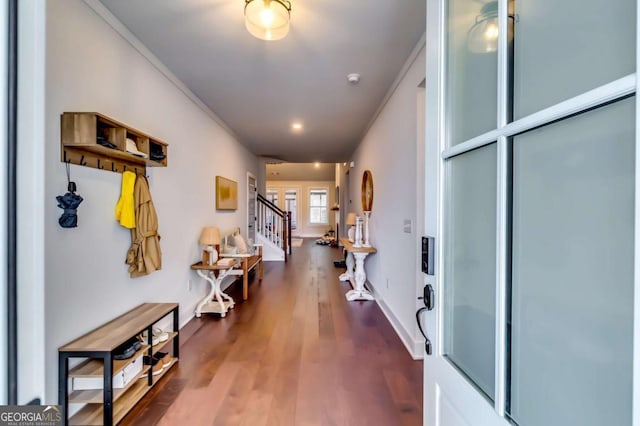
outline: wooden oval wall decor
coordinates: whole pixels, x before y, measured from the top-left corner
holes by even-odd
[[[372,211],[373,200],[374,196],[373,180],[371,171],[366,170],[363,175],[361,191],[361,195],[362,211]]]

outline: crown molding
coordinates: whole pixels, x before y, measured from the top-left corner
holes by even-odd
[[[83,0],[90,8],[110,26],[137,51],[170,82],[177,88],[200,109],[220,126],[236,140],[243,145],[237,134],[220,118],[195,94],[174,74],[163,64],[161,60],[150,51],[127,27],[98,0]]]

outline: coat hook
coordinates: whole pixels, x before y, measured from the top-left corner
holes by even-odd
[[[87,164],[84,161],[84,155],[82,155],[80,161],[80,165],[84,166],[85,165]]]
[[[105,167],[101,166],[100,159],[97,159],[97,165],[99,169],[105,169],[103,168]]]
[[[127,167],[125,163],[123,166],[123,172],[126,171],[126,167]]]
[[[114,164],[113,161],[111,164],[112,168],[111,166],[112,171],[111,169],[112,173],[114,170]]]

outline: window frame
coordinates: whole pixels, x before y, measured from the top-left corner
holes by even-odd
[[[432,71],[437,71],[429,84],[434,94],[432,101],[427,101],[426,113],[433,112],[436,117],[432,128],[428,128],[426,137],[436,136],[439,155],[437,194],[437,235],[443,236],[448,225],[446,210],[447,183],[449,179],[448,160],[456,156],[493,143],[497,143],[497,196],[496,251],[496,284],[495,383],[493,408],[500,417],[506,418],[507,378],[507,319],[509,307],[507,301],[510,272],[510,154],[514,136],[528,131],[616,101],[636,93],[636,224],[640,217],[640,98],[637,94],[638,88],[637,70],[640,66],[640,12],[636,19],[636,72],[612,81],[510,122],[510,87],[508,34],[501,30],[498,37],[498,74],[496,128],[455,145],[451,145],[449,131],[448,103],[446,97],[448,80],[446,39],[447,35],[447,0],[438,0],[437,15],[438,27],[432,40],[437,40],[436,53],[437,60],[432,62],[427,59],[427,75]],[[447,334],[444,329],[444,309],[438,309],[436,322],[437,336],[434,351],[440,358],[445,355],[444,344]],[[640,365],[640,316],[636,313],[634,320],[634,372]],[[445,251],[442,242],[437,247],[437,286],[442,289]],[[507,28],[509,19],[508,0],[498,0],[498,16],[499,28]],[[633,418],[636,423],[640,418],[640,380],[633,380]],[[635,227],[635,247],[640,246],[640,226]],[[443,292],[439,292],[437,303],[442,307],[445,303]],[[640,288],[640,273],[636,272],[635,289]],[[636,271],[640,270],[640,256],[636,256],[635,263]],[[636,306],[640,306],[640,292],[636,291]]]
[[[287,208],[287,201],[289,201],[287,198],[288,193],[295,193],[295,210],[290,210],[292,214],[291,217],[291,229],[293,230],[297,229],[298,217],[299,198],[299,193],[300,193],[299,189],[293,188],[284,188],[284,195],[283,199],[284,203],[284,211],[289,211]]]
[[[329,213],[330,191],[328,187],[313,187],[308,189],[308,204],[309,222],[308,220],[309,225],[329,225]],[[326,202],[324,206],[312,206],[312,193],[320,191],[324,191],[326,195]],[[324,222],[316,222],[312,221],[312,209],[319,209],[317,208],[324,209],[325,213],[326,221]]]

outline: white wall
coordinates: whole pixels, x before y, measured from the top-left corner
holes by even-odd
[[[258,193],[264,196],[266,193],[266,167],[269,160],[265,157],[258,157],[258,172],[256,176],[257,182],[257,189]]]
[[[243,201],[236,212],[215,212],[214,182],[216,174],[238,181],[238,200],[246,200],[246,175],[248,171],[259,176],[257,158],[243,147],[207,113],[186,96],[184,92],[146,58],[85,3],[80,0],[48,1],[47,17],[46,144],[46,214],[45,219],[46,249],[46,402],[57,402],[57,348],[75,338],[143,302],[179,302],[181,324],[189,319],[198,300],[206,294],[206,285],[188,267],[200,257],[197,241],[202,226],[215,225],[223,229],[245,225],[247,210]],[[114,221],[114,208],[120,194],[121,174],[71,165],[71,176],[85,200],[79,207],[78,229],[61,229],[56,221],[62,211],[56,207],[55,196],[66,191],[65,167],[60,161],[60,114],[65,111],[98,111],[169,143],[168,168],[148,168],[150,187],[158,215],[163,255],[163,269],[146,277],[130,279],[124,261],[130,242],[130,233]],[[194,281],[193,289],[188,291],[188,280]]]
[[[350,169],[350,186],[351,211],[361,214],[360,191],[363,173],[366,169],[372,172],[374,187],[374,199],[370,227],[372,245],[378,249],[377,254],[368,257],[365,266],[368,280],[374,288],[378,302],[411,353],[416,358],[421,356],[422,340],[417,329],[415,318],[418,290],[423,285],[417,281],[416,270],[419,266],[416,239],[421,238],[421,230],[416,228],[417,216],[420,210],[416,201],[418,169],[424,168],[424,159],[419,159],[416,146],[419,130],[417,124],[417,99],[422,90],[418,87],[425,77],[425,54],[422,40],[417,49],[418,54],[411,58],[411,63],[403,77],[371,126],[351,158],[355,163],[355,167]],[[412,224],[411,233],[404,233],[403,220],[410,220]]]
[[[273,189],[278,191],[278,207],[285,211],[284,192],[287,189],[294,189],[298,191],[297,214],[297,226],[295,230],[292,230],[292,236],[301,237],[321,237],[330,229],[335,230],[335,212],[330,210],[335,203],[335,181],[267,181],[266,186],[267,190]],[[309,191],[312,189],[327,189],[329,194],[328,201],[328,224],[309,224]]]

